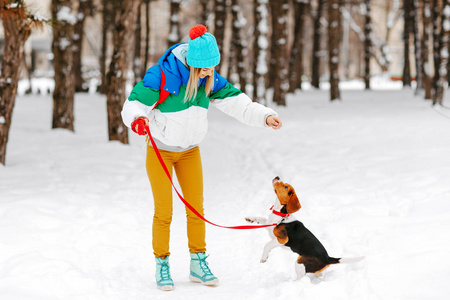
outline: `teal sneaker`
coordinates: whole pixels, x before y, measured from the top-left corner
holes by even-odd
[[[214,276],[208,266],[208,264],[206,261],[207,256],[203,253],[190,253],[191,260],[190,265],[190,274],[189,279],[194,282],[201,283],[208,286],[213,286],[218,285],[219,281],[217,277]]]
[[[156,280],[158,288],[165,291],[169,291],[173,290],[174,286],[174,284],[170,274],[169,257],[167,255],[165,259],[155,257],[156,263]]]

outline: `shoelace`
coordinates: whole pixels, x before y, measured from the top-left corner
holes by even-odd
[[[167,263],[161,263],[161,267],[160,274],[162,280],[171,280],[170,273],[169,264]]]
[[[200,263],[200,267],[205,274],[206,275],[213,275],[208,266],[208,262],[207,264],[206,259],[208,256],[204,257],[206,258],[199,258]]]

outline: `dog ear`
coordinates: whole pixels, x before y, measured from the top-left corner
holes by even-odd
[[[286,212],[290,214],[298,211],[301,207],[301,205],[295,192],[293,190],[291,196],[292,197],[290,197],[286,206]]]

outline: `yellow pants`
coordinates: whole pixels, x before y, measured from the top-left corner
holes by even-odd
[[[146,167],[152,190],[154,200],[153,235],[153,248],[155,257],[165,257],[170,254],[169,250],[170,226],[172,219],[173,208],[172,195],[172,186],[157,157],[153,147],[147,145],[147,150]],[[189,203],[203,216],[203,180],[202,167],[199,147],[194,148],[183,152],[174,152],[159,150],[162,157],[172,177],[174,168],[184,199]],[[188,245],[190,253],[205,252],[205,222],[199,218],[186,207]]]

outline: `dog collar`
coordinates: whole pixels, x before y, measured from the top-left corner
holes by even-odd
[[[289,214],[287,213],[282,213],[273,209],[274,206],[273,205],[270,209],[272,212],[274,214],[281,217],[285,218],[289,217]]]

